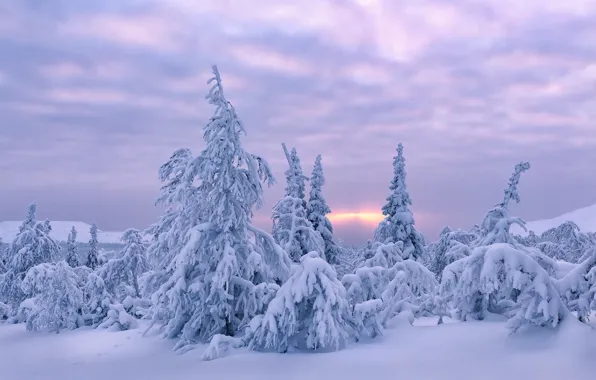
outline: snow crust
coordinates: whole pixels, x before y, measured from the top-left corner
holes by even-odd
[[[135,330],[113,332],[105,329],[79,329],[58,334],[34,334],[26,332],[22,325],[0,324],[0,366],[2,380],[46,380],[69,379],[101,380],[110,379],[138,379],[149,380],[182,379],[303,380],[331,379],[352,380],[436,379],[447,380],[525,380],[529,379],[556,380],[567,378],[591,379],[596,371],[596,331],[572,319],[562,324],[559,330],[533,330],[520,335],[510,336],[506,333],[505,321],[492,315],[487,320],[458,323],[448,320],[445,324],[436,326],[436,319],[417,319],[414,326],[399,324],[372,343],[354,345],[343,351],[320,354],[282,354],[253,352],[245,348],[231,350],[228,356],[212,361],[202,361],[203,347],[182,355],[171,352],[173,342],[154,336],[142,337],[143,327]]]

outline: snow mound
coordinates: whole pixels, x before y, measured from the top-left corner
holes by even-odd
[[[565,222],[570,221],[576,224],[582,232],[596,232],[596,204],[590,206],[578,209],[550,219],[539,220],[535,221],[527,222],[526,226],[529,231],[533,231],[538,235],[552,228],[557,227]],[[510,232],[524,236],[528,234],[518,226],[512,226]]]
[[[91,225],[78,221],[51,221],[52,230],[49,234],[56,240],[62,242],[66,242],[73,225],[77,231],[77,242],[84,243],[88,243],[90,239],[90,231]],[[17,234],[22,223],[21,221],[4,221],[0,223],[0,237],[4,243],[9,243],[13,241]],[[104,231],[98,230],[98,239],[99,243],[108,244],[120,244],[123,232]]]

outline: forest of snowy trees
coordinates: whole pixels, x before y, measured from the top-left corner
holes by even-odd
[[[37,206],[32,203],[15,239],[0,251],[0,321],[25,324],[27,330],[58,331],[86,326],[122,330],[138,327],[143,319],[148,331],[157,331],[165,338],[175,340],[175,351],[184,352],[201,343],[210,343],[202,358],[209,360],[223,355],[230,349],[245,347],[258,351],[335,350],[382,335],[390,320],[401,313],[411,319],[423,316],[447,317],[464,321],[471,319],[482,320],[490,313],[506,316],[511,333],[532,326],[555,328],[568,317],[585,322],[596,308],[596,235],[582,232],[570,221],[539,236],[531,231],[524,237],[509,232],[514,223],[525,229],[525,221],[510,214],[511,202],[521,202],[518,187],[522,174],[531,168],[528,162],[517,163],[505,189],[503,199],[487,211],[482,221],[468,230],[444,229],[437,242],[427,242],[416,228],[406,181],[406,163],[403,144],[397,144],[388,196],[382,210],[384,217],[365,246],[356,250],[339,245],[327,214],[331,212],[324,195],[324,156],[317,155],[310,177],[304,174],[298,151],[283,144],[279,152],[287,158],[284,195],[272,209],[272,231],[266,231],[252,224],[252,212],[263,205],[263,187],[275,183],[266,159],[245,150],[240,137],[247,132],[234,107],[226,100],[218,68],[214,67],[206,99],[215,111],[203,129],[204,149],[197,154],[186,148],[177,150],[158,170],[162,186],[156,203],[164,208],[164,214],[146,231],[131,229],[124,232],[121,251],[108,259],[100,259],[96,225],[91,226],[88,250],[80,253],[74,226],[64,249],[51,236],[51,221],[36,221]]]

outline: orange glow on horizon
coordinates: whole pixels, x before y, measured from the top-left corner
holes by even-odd
[[[372,224],[376,224],[382,221],[384,217],[380,212],[340,212],[336,213],[327,214],[330,221],[339,223],[346,222],[355,221],[359,221]]]

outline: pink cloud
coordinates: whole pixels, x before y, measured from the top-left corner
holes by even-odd
[[[179,37],[184,27],[167,16],[156,12],[139,15],[95,14],[88,15],[70,19],[59,26],[59,31],[67,37],[92,38],[119,45],[138,46],[150,48],[161,51],[177,51],[182,47]]]
[[[235,59],[240,64],[255,68],[264,69],[271,71],[278,72],[288,75],[299,76],[306,76],[313,73],[314,68],[310,63],[286,56],[273,50],[267,49],[261,46],[237,45],[225,49],[228,55]]]

